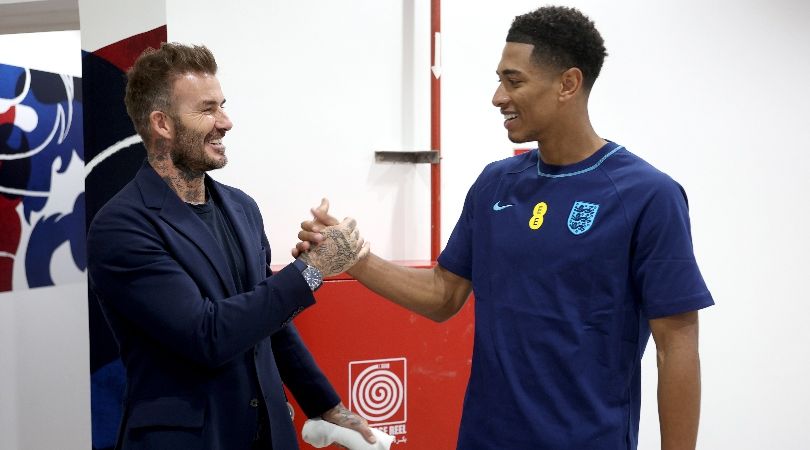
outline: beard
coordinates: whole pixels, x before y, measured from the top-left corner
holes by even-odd
[[[174,165],[181,173],[190,178],[196,178],[208,171],[223,168],[227,163],[227,158],[224,154],[219,158],[212,157],[206,151],[206,141],[220,137],[214,132],[205,135],[188,128],[178,119],[175,119],[176,127],[176,135],[174,144],[171,153],[171,158]]]

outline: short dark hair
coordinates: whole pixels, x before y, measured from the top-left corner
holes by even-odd
[[[125,97],[125,103],[127,111],[137,132],[144,138],[150,136],[149,117],[151,112],[157,110],[171,113],[171,107],[172,84],[180,76],[187,73],[195,73],[216,75],[217,69],[217,64],[213,55],[209,49],[204,46],[189,46],[177,43],[162,43],[159,49],[148,48],[138,57],[133,66],[127,73],[127,83]]]
[[[583,73],[584,86],[590,90],[599,74],[605,58],[607,54],[602,37],[591,20],[578,9],[560,6],[544,6],[534,11],[518,16],[514,19],[507,35],[506,41],[534,45],[532,59],[536,64],[564,70],[574,67],[579,68]]]

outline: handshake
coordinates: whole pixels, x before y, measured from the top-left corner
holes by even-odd
[[[293,256],[298,258],[319,270],[324,277],[335,275],[346,271],[369,254],[370,246],[360,235],[354,219],[348,217],[341,222],[328,214],[329,205],[328,200],[324,198],[319,206],[311,210],[314,218],[310,221],[301,222],[301,230],[298,235],[300,241],[291,252]]]

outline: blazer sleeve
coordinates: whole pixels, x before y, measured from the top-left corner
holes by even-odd
[[[95,291],[101,303],[129,323],[166,347],[188,359],[208,367],[218,367],[246,351],[262,339],[284,328],[295,315],[315,302],[308,286],[294,266],[289,266],[275,275],[258,283],[252,291],[222,299],[212,299],[202,295],[200,289],[188,273],[168,251],[153,227],[140,214],[124,206],[97,216],[88,232],[88,269],[91,288]]]
[[[304,412],[309,417],[319,416],[340,403],[340,398],[316,363],[293,324],[290,324],[271,336],[271,343],[277,366],[284,385],[289,389]],[[262,233],[262,243],[268,250],[266,257],[267,276],[272,276],[270,247],[266,235]]]
[[[325,412],[340,403],[340,398],[314,360],[311,354],[306,347],[294,326],[291,324],[271,337],[272,346],[276,361],[283,383],[287,386],[306,415],[312,417],[320,416]]]

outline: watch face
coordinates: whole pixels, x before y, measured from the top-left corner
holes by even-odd
[[[302,273],[311,290],[313,291],[317,289],[322,283],[322,275],[320,271],[316,268],[312,266],[307,266]]]

